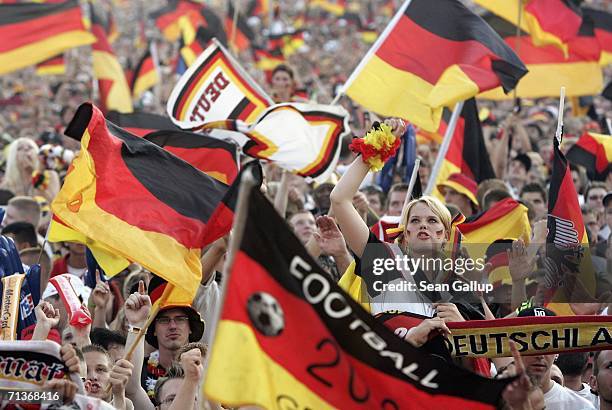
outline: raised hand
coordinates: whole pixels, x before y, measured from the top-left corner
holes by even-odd
[[[96,310],[101,310],[105,312],[106,307],[110,299],[111,294],[109,285],[102,280],[100,271],[96,269],[96,285],[92,293],[91,297],[95,306]]]
[[[465,320],[459,311],[456,305],[452,303],[434,303],[433,306],[436,311],[438,318],[442,319],[445,323],[452,322],[460,322]]]
[[[129,324],[133,326],[141,327],[145,323],[151,308],[151,301],[145,290],[144,282],[140,280],[138,292],[132,293],[126,300],[125,305],[125,314]]]
[[[384,121],[384,123],[391,127],[392,132],[396,137],[400,137],[405,133],[407,126],[407,125],[402,119],[396,118],[389,118]]]
[[[343,236],[332,217],[326,216],[319,216],[316,221],[318,231],[313,234],[322,253],[327,255],[336,256],[345,254],[347,251],[346,244]]]
[[[198,348],[194,348],[182,354],[180,358],[180,363],[185,373],[185,378],[193,382],[199,383],[203,375],[203,366],[201,350]]]
[[[514,371],[510,371],[509,376],[519,375],[517,379],[508,385],[502,394],[502,396],[507,405],[512,409],[531,409],[528,396],[532,386],[529,378],[526,374],[525,367],[522,358],[513,341],[509,341],[510,347],[514,360]]]
[[[113,396],[117,397],[118,396],[123,397],[125,393],[125,388],[129,379],[132,375],[133,365],[129,361],[124,359],[119,359],[114,365],[110,373],[109,377],[110,383],[112,388]]]
[[[60,317],[60,313],[59,309],[55,309],[52,304],[43,300],[37,305],[35,309],[35,313],[37,325],[41,326],[48,331],[55,327],[59,324]]]
[[[48,391],[56,393],[62,398],[64,404],[68,404],[72,403],[74,399],[77,392],[77,385],[72,381],[68,379],[52,379],[44,383],[43,388],[44,391]]]
[[[528,255],[526,246],[522,239],[518,239],[513,241],[511,250],[507,250],[507,252],[509,263],[509,272],[512,279],[515,282],[525,279],[531,272],[533,268],[535,260]]]

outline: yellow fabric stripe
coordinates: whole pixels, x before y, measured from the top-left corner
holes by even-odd
[[[360,276],[356,275],[354,271],[356,264],[354,260],[353,260],[338,282],[339,286],[346,292],[367,311],[371,313],[371,307],[369,302],[367,302],[367,294],[365,284]]]
[[[124,74],[123,70],[116,57],[106,52],[98,51],[92,51],[94,75],[97,79],[113,80],[113,84],[109,92],[108,99],[104,102],[107,110],[115,110],[122,113],[129,113],[133,112],[131,93]]]
[[[589,132],[590,136],[594,138],[598,143],[599,143],[603,145],[607,160],[612,163],[612,138],[608,135],[599,134],[591,132]]]
[[[346,91],[348,96],[361,105],[381,115],[399,117],[410,120],[419,127],[431,132],[437,131],[442,113],[443,106],[451,106],[458,101],[467,99],[477,94],[479,90],[477,85],[467,77],[459,67],[455,65],[448,68],[441,76],[435,85],[431,84],[412,73],[395,68],[374,54],[354,81],[350,85]]]
[[[154,87],[159,81],[159,77],[156,69],[153,69],[144,75],[137,78],[134,87],[133,94],[134,98],[139,98],[146,91]]]
[[[435,184],[432,193],[432,195],[444,202],[445,201],[444,197],[440,191],[439,191],[437,186],[448,179],[451,174],[457,173],[461,173],[461,169],[451,162],[445,159],[436,177]]]
[[[56,65],[49,65],[45,66],[37,67],[36,72],[36,74],[40,76],[53,75],[61,75],[65,74],[66,70],[66,68],[64,64],[58,64]]]
[[[607,52],[609,51],[602,50],[600,54],[600,58],[599,62],[600,66],[604,66],[604,67],[610,64],[612,64],[612,52]]]
[[[137,262],[164,279],[194,296],[201,278],[200,249],[188,249],[169,236],[156,232],[146,231],[131,225],[98,207],[95,201],[96,189],[95,177],[96,173],[94,160],[86,149],[91,139],[87,130],[82,139],[82,149],[74,160],[72,171],[67,175],[63,187],[51,205],[52,211],[70,227],[88,237],[104,243],[115,255]],[[138,207],[138,203],[132,203],[131,206]]]
[[[86,245],[92,252],[96,260],[108,276],[112,276],[128,267],[130,262],[127,259],[114,255],[113,251],[99,242],[87,237],[81,233],[52,220],[49,226],[48,239],[49,242],[76,242]]]
[[[566,97],[593,95],[598,95],[603,87],[602,71],[597,62],[566,62],[568,63],[545,64],[527,64],[528,73],[520,80],[516,89],[518,97],[527,98],[558,97],[562,86],[566,86]],[[478,98],[496,100],[509,99],[513,98],[513,93],[505,94],[500,86],[498,88],[479,94]]]
[[[232,407],[247,405],[256,405],[268,409],[289,408],[299,403],[300,408],[321,409],[332,409],[332,406],[309,389],[278,363],[277,363],[260,348],[252,328],[243,323],[229,320],[221,320],[217,328],[217,332],[213,345],[206,380],[203,387],[204,395],[208,398]],[[290,396],[298,403],[294,403],[278,398],[282,394]]]
[[[79,30],[75,30],[59,34],[6,52],[0,53],[0,75],[7,73],[39,63],[57,55],[68,49],[94,43],[96,38],[88,32]]]

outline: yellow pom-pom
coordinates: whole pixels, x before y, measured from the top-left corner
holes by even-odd
[[[395,141],[396,137],[392,133],[391,128],[387,124],[381,123],[378,129],[372,129],[365,135],[364,140],[365,143],[374,147],[378,150],[382,149],[382,148],[391,146]]]

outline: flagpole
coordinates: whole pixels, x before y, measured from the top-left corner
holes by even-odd
[[[608,134],[611,135],[612,135],[612,120],[610,118],[606,118],[606,122],[608,130]]]
[[[563,119],[564,113],[565,91],[565,87],[561,87],[560,92],[559,107],[558,118],[557,129],[556,127],[555,137],[557,140],[560,145],[561,141],[563,132]]]
[[[441,168],[450,144],[456,125],[464,104],[464,101],[458,101],[456,104],[452,113],[451,118],[445,133],[444,138],[429,178],[425,194],[429,195],[433,191],[437,176]]]
[[[412,194],[418,173],[420,165],[420,158],[416,158],[412,171],[411,177],[409,183],[407,192],[406,197],[404,201],[400,218],[400,226],[405,219],[407,212],[407,207],[411,200]]]
[[[201,386],[205,385],[208,368],[209,360],[212,354],[215,338],[221,315],[225,302],[230,278],[231,268],[233,267],[235,256],[240,246],[248,213],[248,208],[249,198],[252,190],[256,185],[256,180],[251,170],[245,169],[241,177],[240,184],[231,233],[229,241],[227,254],[223,268],[223,272],[221,288],[221,292],[219,308],[215,314],[215,318],[214,322],[216,326],[212,331],[210,335],[210,348],[204,364],[204,374],[201,382]]]
[[[338,93],[331,103],[331,105],[335,105],[345,93],[348,88],[371,58],[381,46],[402,16],[412,0],[406,0],[402,6],[398,10],[385,29],[379,36],[375,42],[365,55],[338,92]]]

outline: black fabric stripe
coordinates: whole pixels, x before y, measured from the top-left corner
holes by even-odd
[[[148,130],[178,130],[178,128],[169,118],[159,115],[148,113],[135,113],[127,114],[119,113],[115,111],[111,111],[106,116],[107,119],[122,128],[136,128]]]
[[[219,17],[214,11],[207,7],[203,7],[201,10],[201,14],[204,18],[207,24],[207,29],[212,32],[217,39],[225,46],[227,46],[227,35],[222,21]]]
[[[78,0],[68,0],[62,3],[26,3],[4,4],[0,4],[0,25],[6,25],[22,23],[55,14],[62,13],[74,8],[80,8]]]
[[[495,178],[495,174],[485,144],[482,130],[478,114],[478,110],[475,98],[465,101],[461,115],[464,119],[464,133],[463,152],[462,154],[463,160],[472,172],[477,183],[487,179]]]
[[[234,211],[236,206],[238,197],[238,193],[243,174],[248,170],[250,170],[255,180],[255,187],[260,188],[263,182],[263,171],[259,160],[253,160],[244,165],[238,174],[235,180],[229,188],[226,194],[223,199],[224,204],[230,209]]]
[[[222,149],[228,152],[234,157],[236,156],[236,146],[225,141],[199,134],[182,131],[174,131],[165,130],[161,131],[158,131],[147,134],[144,138],[153,143],[163,148],[167,146],[179,148],[197,148]]]
[[[568,172],[568,165],[564,155],[560,150],[557,138],[553,136],[554,142],[554,152],[551,177],[550,181],[549,190],[548,211],[549,215],[554,215],[554,210],[556,206],[556,203],[561,193],[561,188],[564,178],[572,176],[566,175]],[[564,198],[562,194],[560,198]],[[551,219],[549,216],[549,222]],[[549,231],[551,228],[549,225]],[[547,243],[549,242],[547,238]],[[549,235],[550,237],[550,230]]]
[[[588,18],[592,23],[595,28],[607,31],[609,32],[612,31],[612,13],[609,13],[602,10],[597,10],[586,7],[582,7],[581,9],[583,17],[583,21]]]
[[[340,293],[353,312],[343,319],[333,319],[327,316],[321,303],[311,305],[335,339],[339,346],[348,354],[367,365],[429,393],[450,395],[495,405],[499,400],[506,381],[487,379],[428,355],[407,343],[395,335],[380,322],[364,310],[332,280],[328,278],[324,271],[312,258],[263,194],[254,188],[249,199],[249,212],[241,245],[241,251],[264,268],[275,281],[287,291],[308,303],[305,299],[300,281],[290,274],[290,263],[297,254],[312,267],[312,271],[320,273],[327,279],[331,292]],[[362,331],[351,331],[348,325],[356,319],[360,320],[386,342],[385,350],[402,353],[405,359],[404,366],[414,361],[425,375],[430,369],[440,369],[436,379],[439,384],[439,389],[432,389],[420,385],[396,369],[391,359],[380,357],[361,337]]]
[[[246,22],[244,16],[239,13],[238,16],[238,21],[233,20],[235,14],[234,9],[233,2],[230,0],[228,3],[228,9],[227,13],[228,17],[232,22],[232,24],[236,26],[237,30],[241,32],[249,41],[254,41],[255,35],[250,27]]]
[[[230,119],[236,119],[246,108],[250,103],[250,100],[246,97],[244,97],[241,101],[229,115],[227,118]]]
[[[517,35],[516,28],[517,30],[517,26],[502,18],[490,12],[486,12],[481,15],[481,17],[484,21],[495,30],[495,32],[503,38],[514,37]],[[521,29],[519,31],[519,36],[523,37],[524,36],[529,37],[529,34]]]
[[[507,91],[513,88],[521,77],[528,71],[520,59],[492,28],[485,23],[483,19],[473,13],[457,0],[438,0],[434,2],[430,0],[412,0],[405,12],[405,16],[424,29],[440,37],[453,41],[477,41],[485,46],[505,62],[493,61],[493,68],[496,72],[500,70],[503,75],[500,79],[503,87]]]
[[[149,17],[154,20],[156,20],[164,15],[174,12],[178,8],[178,4],[179,0],[167,0],[167,4],[164,6],[150,13],[149,12]]]
[[[106,120],[106,125],[110,135],[122,141],[121,158],[136,180],[146,188],[156,198],[182,215],[206,223],[227,191],[228,186],[205,174],[184,161],[145,139],[133,135],[121,128]],[[65,132],[67,136],[80,140],[88,126],[93,113],[91,104],[86,103],[79,107],[74,118],[68,126]],[[91,132],[102,132],[101,126]]]

